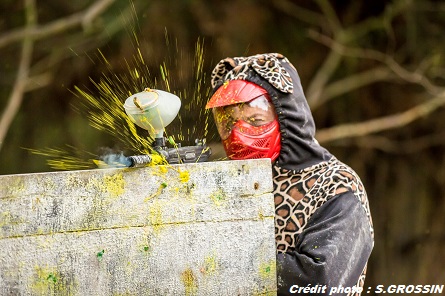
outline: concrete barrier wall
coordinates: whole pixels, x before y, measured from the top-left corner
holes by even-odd
[[[0,176],[0,295],[276,295],[276,281],[274,227],[274,211],[271,169],[269,160],[219,162],[127,169],[113,169]]]

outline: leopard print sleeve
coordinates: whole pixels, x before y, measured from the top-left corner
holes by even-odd
[[[274,191],[276,212],[275,219],[275,230],[278,262],[280,267],[279,278],[279,285],[281,278],[282,288],[293,284],[315,284],[325,282],[330,285],[347,281],[350,287],[363,285],[366,269],[366,264],[373,246],[373,230],[367,195],[362,183],[356,173],[346,165],[333,157],[328,162],[324,162],[299,171],[286,170],[274,166]],[[348,253],[341,253],[342,250],[350,250],[351,245],[358,254]],[[348,261],[351,268],[349,274],[342,264]],[[344,275],[348,274],[347,278],[341,280],[336,277],[339,273]],[[338,252],[339,256],[330,256],[334,252]],[[309,276],[311,268],[315,274]],[[354,262],[349,262],[349,258],[354,258]]]
[[[327,162],[323,162],[299,171],[287,170],[278,167],[274,167],[274,195],[276,212],[275,219],[275,231],[277,248],[277,252],[286,252],[288,248],[294,248],[296,239],[301,232],[305,229],[308,219],[326,202],[332,198],[342,193],[351,192],[360,203],[369,223],[369,230],[373,236],[373,227],[367,195],[361,180],[351,168],[338,160],[334,156]]]
[[[289,288],[294,285],[302,287],[319,285],[325,286],[327,294],[332,287],[355,287],[363,277],[363,272],[372,249],[372,237],[369,230],[367,218],[359,202],[351,192],[345,192],[329,200],[314,213],[308,221],[305,228],[297,238],[294,248],[277,254],[278,288],[278,295],[289,295]]]

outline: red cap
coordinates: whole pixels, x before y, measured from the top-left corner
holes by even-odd
[[[225,106],[239,103],[248,102],[262,95],[268,94],[266,90],[260,86],[254,83],[244,80],[232,80],[226,82],[220,87],[217,90],[210,99],[206,106],[206,109]]]

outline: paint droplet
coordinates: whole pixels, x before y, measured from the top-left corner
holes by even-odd
[[[179,172],[179,177],[181,182],[183,183],[187,183],[189,181],[190,177],[190,175],[188,171],[182,171],[184,172]]]
[[[104,254],[104,250],[103,250],[99,252],[98,252],[96,256],[97,256],[98,260],[101,260],[102,259]]]

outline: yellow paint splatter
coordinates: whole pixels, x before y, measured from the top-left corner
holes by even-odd
[[[220,189],[214,192],[210,195],[211,200],[216,204],[214,205],[221,206],[224,201],[226,200],[226,196],[224,192]]]
[[[86,186],[87,187],[92,187],[98,190],[99,192],[108,193],[110,197],[118,197],[124,193],[125,189],[125,180],[121,172],[113,175],[104,175],[103,179],[91,178]]]
[[[76,284],[73,282],[71,282],[67,285],[64,280],[56,270],[54,267],[43,267],[35,266],[35,276],[33,281],[30,287],[34,295],[72,295],[76,294]]]
[[[138,129],[127,115],[123,106],[126,98],[135,93],[140,92],[145,88],[160,89],[171,92],[181,98],[182,107],[178,116],[177,125],[171,125],[167,128],[174,135],[170,137],[185,141],[192,142],[198,139],[208,138],[208,125],[211,118],[211,111],[203,107],[211,92],[208,73],[204,69],[204,40],[197,39],[192,65],[182,69],[182,59],[171,58],[181,56],[176,41],[173,53],[166,31],[166,56],[165,61],[160,63],[158,73],[153,77],[151,65],[145,62],[143,54],[146,50],[141,49],[136,28],[132,28],[131,35],[134,40],[135,52],[132,59],[125,60],[126,72],[116,73],[104,54],[99,49],[96,56],[99,63],[103,64],[104,72],[98,77],[90,78],[93,87],[88,89],[75,86],[72,92],[78,99],[77,109],[87,117],[91,126],[99,131],[107,133],[114,137],[120,143],[123,150],[129,151],[133,154],[150,154],[154,156],[151,165],[166,164],[166,160],[155,152],[152,146],[154,134],[149,131]],[[52,168],[60,170],[72,170],[100,168],[108,167],[105,163],[101,161],[101,157],[74,147],[67,149],[52,148],[35,150],[29,149],[32,153],[38,154],[51,158],[46,161]],[[182,129],[183,115],[196,114],[199,128],[187,129]],[[195,82],[191,84],[181,80],[192,76]],[[181,90],[178,85],[190,85]],[[190,71],[190,75],[184,75],[183,71]],[[185,176],[182,182],[187,182]],[[165,135],[169,132],[165,130]]]
[[[158,196],[162,193],[163,189],[167,187],[167,183],[163,182],[164,183],[161,183],[156,192],[152,194],[144,199],[144,202],[146,202]]]
[[[160,173],[164,174],[168,172],[168,170],[166,166],[158,166],[159,172],[162,172]]]
[[[123,193],[125,189],[125,180],[122,173],[118,173],[110,176],[105,176],[104,179],[104,184],[107,192],[113,197],[117,197],[123,194]]]
[[[152,160],[150,164],[150,166],[158,165],[167,164],[167,162],[164,157],[158,154],[151,154]]]
[[[162,205],[158,202],[155,201],[150,208],[149,213],[149,219],[155,233],[159,233],[162,228],[163,228],[162,209]]]
[[[262,279],[275,278],[276,276],[276,263],[275,261],[272,261],[268,262],[263,262],[260,264],[259,271],[260,276]]]
[[[26,149],[34,154],[48,157],[47,164],[52,168],[58,170],[75,170],[90,169],[95,168],[95,163],[88,158],[97,158],[98,156],[93,154],[74,147],[69,145],[65,149],[59,148],[46,148],[37,150],[35,149]]]
[[[214,254],[206,257],[205,256],[204,262],[200,270],[200,272],[204,274],[205,275],[211,275],[215,273],[217,269],[218,265],[217,264],[216,256]]]
[[[188,171],[179,171],[179,177],[181,182],[183,183],[187,183],[189,181],[190,177],[190,175]]]
[[[262,221],[264,220],[265,216],[261,207],[258,212],[258,219]]]
[[[197,294],[198,286],[196,277],[193,272],[190,268],[187,268],[186,270],[182,272],[181,276],[181,280],[184,285],[185,289],[185,295],[188,296],[192,296]]]

